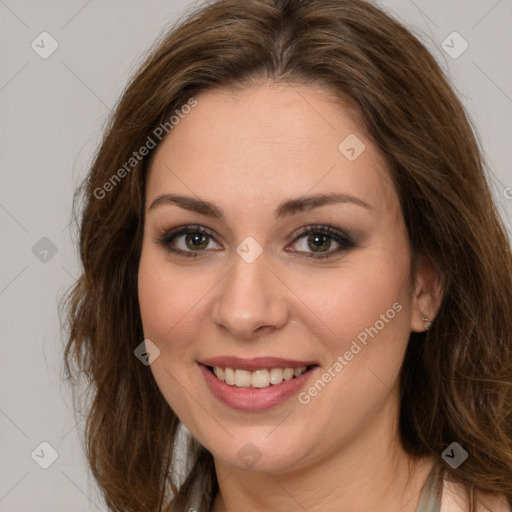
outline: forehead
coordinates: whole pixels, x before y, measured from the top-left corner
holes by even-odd
[[[347,106],[319,87],[285,84],[258,84],[235,92],[220,90],[205,91],[195,97],[198,105],[180,119],[156,150],[147,180],[147,199],[166,192],[188,193],[228,204],[250,206],[270,207],[281,201],[284,196],[298,196],[310,193],[339,192],[362,196],[376,208],[382,210],[397,209],[398,201],[382,156],[364,132],[354,110]]]

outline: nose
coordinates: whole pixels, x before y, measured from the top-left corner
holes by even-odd
[[[216,325],[227,331],[234,337],[242,339],[253,339],[260,336],[270,334],[273,330],[281,328],[287,322],[288,314],[286,287],[269,266],[263,254],[252,263],[247,263],[236,254],[233,267],[227,274],[218,287],[213,312],[213,320]]]

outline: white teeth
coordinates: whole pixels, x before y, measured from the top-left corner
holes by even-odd
[[[229,385],[239,387],[248,387],[263,388],[272,385],[278,385],[284,380],[290,380],[294,377],[298,377],[306,371],[307,366],[295,368],[281,368],[263,369],[251,372],[246,370],[228,368],[214,367],[213,372],[219,380],[224,382]]]
[[[270,386],[270,381],[269,370],[263,369],[252,372],[252,378],[251,383],[252,387],[262,388]]]
[[[225,380],[226,384],[233,385],[235,384],[235,379],[234,370],[230,368],[226,368],[224,371],[224,382]]]
[[[251,372],[249,371],[237,369],[235,371],[234,385],[238,387],[246,387],[251,385]]]
[[[269,373],[270,377],[270,383],[274,385],[279,384],[283,381],[283,375],[284,371],[282,369],[278,368],[272,368]]]
[[[219,379],[219,380],[224,381],[224,371],[222,368],[218,367],[214,367],[213,369],[214,373]]]
[[[291,380],[294,376],[294,370],[291,368],[286,368],[283,373],[284,380]]]

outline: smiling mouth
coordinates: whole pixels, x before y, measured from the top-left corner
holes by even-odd
[[[319,365],[310,365],[294,368],[289,367],[285,368],[260,369],[255,371],[251,371],[233,368],[222,368],[218,366],[206,366],[211,373],[220,381],[230,386],[244,388],[264,388],[278,385],[285,381],[295,379]]]

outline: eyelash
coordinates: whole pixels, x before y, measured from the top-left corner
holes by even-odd
[[[294,243],[307,235],[314,234],[327,235],[341,246],[336,250],[324,253],[305,253],[310,255],[301,257],[317,259],[327,258],[346,250],[354,248],[356,245],[350,236],[339,230],[326,225],[313,225],[301,229],[292,243]],[[177,237],[181,235],[201,233],[215,239],[213,232],[207,228],[197,225],[189,225],[176,228],[169,231],[164,231],[157,236],[157,243],[164,247],[168,251],[179,256],[190,257],[194,258],[199,257],[206,250],[190,251],[185,251],[178,249],[170,248],[171,242]]]

